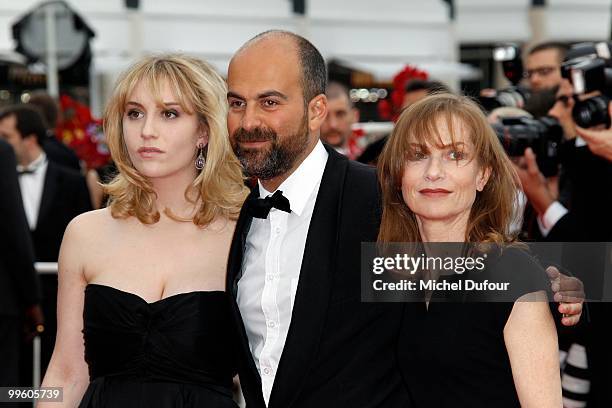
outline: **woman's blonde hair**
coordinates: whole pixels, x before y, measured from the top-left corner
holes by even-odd
[[[405,203],[401,192],[401,183],[407,157],[412,143],[423,145],[442,145],[438,125],[438,120],[444,120],[452,137],[459,126],[469,134],[474,148],[474,157],[481,169],[490,169],[491,173],[483,191],[477,193],[470,212],[465,238],[465,242],[478,242],[507,243],[515,240],[510,231],[520,184],[517,174],[496,135],[480,108],[468,97],[444,93],[439,93],[425,98],[403,111],[378,161],[379,179],[382,191],[383,209],[381,225],[378,238],[379,242],[421,242],[421,237],[415,215]],[[454,146],[457,140],[452,139]]]
[[[165,82],[169,83],[182,109],[191,114],[196,114],[202,127],[209,133],[205,165],[185,192],[185,198],[198,206],[192,222],[199,226],[205,226],[218,217],[235,219],[248,192],[245,186],[241,167],[231,148],[226,123],[227,107],[225,82],[210,65],[196,58],[175,54],[166,54],[145,57],[134,64],[120,76],[104,113],[104,131],[112,157],[119,171],[118,175],[103,188],[109,196],[109,204],[113,218],[137,217],[144,224],[152,224],[159,221],[160,215],[155,203],[155,192],[150,181],[135,168],[129,156],[124,139],[122,122],[125,116],[127,99],[138,84],[143,83],[158,98],[158,102],[162,107],[161,88]],[[168,210],[164,209],[166,214],[177,220]],[[196,149],[194,144],[194,162],[196,155]]]

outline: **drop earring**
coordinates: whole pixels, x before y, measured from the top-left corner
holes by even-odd
[[[199,152],[197,157],[195,161],[195,166],[197,170],[201,170],[204,168],[205,162],[205,158],[203,152],[204,147],[201,145],[199,145],[198,148],[199,148]]]

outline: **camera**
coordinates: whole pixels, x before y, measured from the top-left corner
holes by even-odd
[[[602,125],[610,127],[611,119],[608,111],[608,107],[612,93],[612,44],[604,42],[598,43],[582,43],[574,45],[567,54],[566,59],[561,68],[562,76],[571,82],[576,103],[573,109],[572,114],[574,120],[578,126],[586,128]],[[599,95],[580,100],[579,96],[599,91]]]
[[[559,162],[558,148],[563,137],[563,130],[558,121],[554,118],[547,116],[538,119],[534,119],[527,117],[503,118],[499,122],[492,125],[498,137],[498,138],[509,157],[518,157],[523,156],[525,149],[529,147],[534,151],[538,165],[543,175],[547,177],[557,175]]]
[[[482,94],[478,97],[478,101],[482,107],[486,112],[490,112],[495,109],[501,107],[514,107],[523,108],[526,104],[530,96],[530,92],[526,89],[521,87],[513,87],[515,86],[498,91],[496,90],[490,94]]]
[[[574,120],[577,125],[584,128],[588,128],[602,124],[604,124],[606,128],[610,127],[611,120],[609,114],[608,107],[610,100],[606,95],[600,95],[578,102],[574,108],[572,114]]]
[[[484,110],[489,112],[499,107],[516,107],[523,108],[531,95],[529,90],[518,85],[523,76],[523,66],[520,49],[517,45],[511,43],[495,47],[493,51],[493,59],[501,64],[505,77],[511,82],[512,86],[502,90],[490,92],[490,94],[480,95],[478,99]]]

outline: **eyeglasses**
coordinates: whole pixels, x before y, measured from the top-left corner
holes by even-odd
[[[529,69],[525,71],[524,76],[526,78],[530,78],[534,75],[537,74],[537,75],[542,77],[547,76],[551,74],[555,71],[559,69],[558,67],[550,66],[546,66],[544,67],[540,67],[532,69]]]

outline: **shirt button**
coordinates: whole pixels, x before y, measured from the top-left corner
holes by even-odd
[[[280,234],[281,230],[281,229],[280,227],[276,227],[275,229],[275,233],[278,234]]]
[[[267,327],[274,328],[276,325],[274,321],[268,321],[267,325],[269,326]]]
[[[266,278],[267,281],[270,282],[274,280],[274,276],[272,275],[268,275]]]
[[[264,367],[264,371],[263,369],[265,375],[271,375],[272,371],[270,368],[266,367],[265,369]]]

